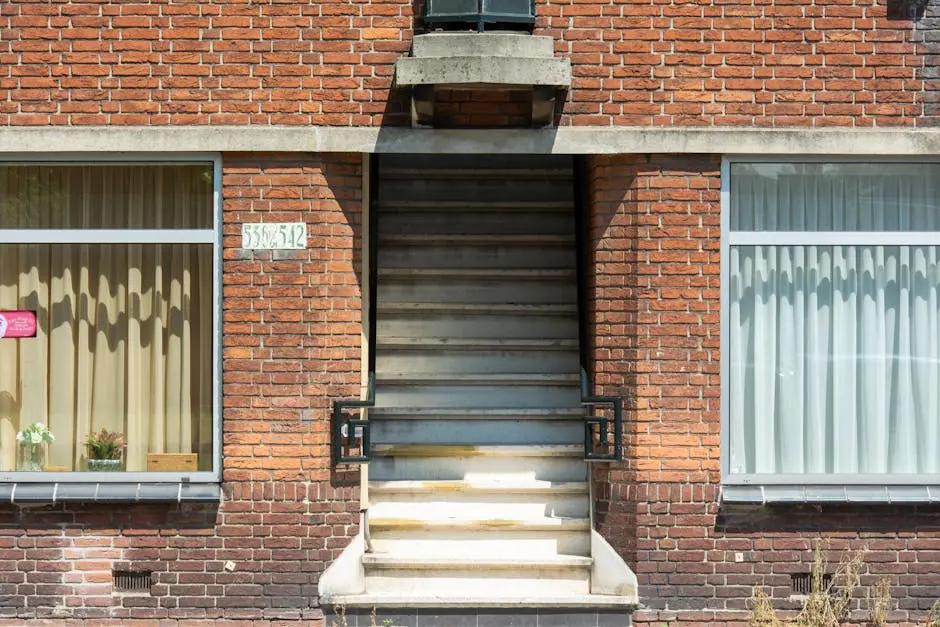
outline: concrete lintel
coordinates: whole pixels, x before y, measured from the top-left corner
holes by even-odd
[[[517,58],[552,58],[554,53],[554,38],[547,36],[534,36],[526,33],[493,31],[481,33],[455,32],[436,32],[417,35],[412,39],[412,57],[436,57],[467,56]]]
[[[455,130],[443,129],[250,126],[122,127],[4,127],[0,128],[0,154],[49,155],[57,153],[97,153],[290,152],[428,153],[445,154],[629,154],[633,153],[775,155],[940,156],[940,129],[788,129],[656,128],[614,127],[594,128]]]
[[[571,67],[569,59],[555,58],[526,58],[520,57],[508,58],[494,57],[451,56],[427,58],[402,57],[395,64],[395,83],[399,88],[420,85],[453,86],[486,85],[506,87],[547,86],[566,88],[571,84]]]

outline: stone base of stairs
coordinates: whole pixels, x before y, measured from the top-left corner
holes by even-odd
[[[509,607],[487,606],[454,607],[454,603],[447,603],[447,607],[435,606],[415,607],[415,599],[410,597],[407,608],[382,603],[392,599],[377,597],[371,599],[377,604],[362,606],[360,602],[366,601],[366,595],[362,595],[355,606],[338,604],[324,608],[325,627],[435,627],[628,627],[632,624],[631,611],[624,609],[606,609],[597,607],[596,595],[585,597],[582,602],[591,607],[578,607],[577,599],[558,599],[559,605],[554,607],[544,606],[545,599],[538,599],[539,606],[527,604],[525,599],[514,599]]]

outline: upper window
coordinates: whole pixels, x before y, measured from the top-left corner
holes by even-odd
[[[887,482],[915,475],[940,477],[940,163],[742,163],[732,162],[730,172],[723,258],[724,390],[726,479],[745,479],[759,484],[766,477],[789,475],[794,482]]]
[[[213,470],[215,407],[214,309],[216,260],[215,199],[213,163],[121,164],[0,163],[0,312],[36,318],[34,337],[0,337],[0,472],[101,471],[128,472]]]

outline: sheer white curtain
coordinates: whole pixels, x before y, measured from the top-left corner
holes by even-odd
[[[786,165],[774,170],[766,166],[744,168],[732,177],[732,226],[745,231],[832,231],[825,244],[732,245],[729,260],[730,385],[731,473],[940,473],[940,247],[920,245],[839,245],[839,234],[851,231],[936,231],[940,225],[940,170],[935,166],[862,166]]]

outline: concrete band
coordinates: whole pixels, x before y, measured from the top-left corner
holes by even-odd
[[[642,153],[690,154],[940,156],[940,129],[785,129],[657,128],[613,127],[597,128],[450,130],[401,128],[240,126],[134,127],[6,127],[0,128],[0,154],[29,154],[135,152],[181,153],[204,152],[318,152],[478,154],[619,154]]]

